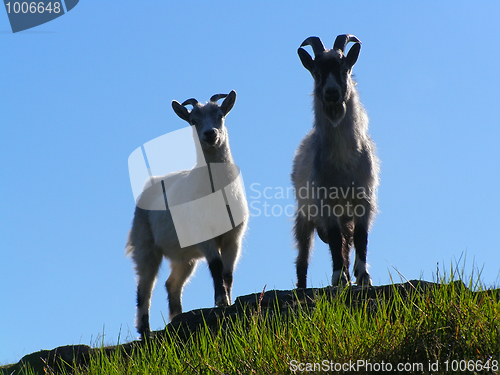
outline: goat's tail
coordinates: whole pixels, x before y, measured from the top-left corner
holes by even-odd
[[[136,249],[135,248],[132,244],[131,237],[131,231],[129,231],[127,242],[125,248],[125,255],[127,256],[131,256],[132,252]]]
[[[341,229],[343,240],[342,246],[343,248],[343,252],[347,254],[349,254],[350,248],[352,247],[353,243],[354,224],[353,221],[349,221],[347,222],[346,222],[341,225]]]

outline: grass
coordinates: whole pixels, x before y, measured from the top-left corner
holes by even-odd
[[[391,371],[395,373],[457,373],[464,369],[466,373],[500,373],[500,305],[497,291],[486,291],[476,282],[469,282],[467,287],[450,276],[438,286],[424,293],[403,293],[395,287],[391,297],[353,301],[348,288],[332,300],[328,295],[318,295],[314,307],[298,304],[288,311],[284,308],[250,311],[236,319],[225,321],[215,330],[204,327],[183,341],[172,333],[163,340],[152,340],[126,354],[118,348],[110,355],[103,348],[91,357],[88,366],[71,370],[77,374],[262,374],[313,373],[377,373]]]

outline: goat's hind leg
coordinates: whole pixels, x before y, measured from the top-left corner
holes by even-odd
[[[170,321],[177,315],[182,313],[182,304],[181,300],[183,287],[195,268],[196,264],[196,259],[189,262],[171,262],[171,271],[170,275],[165,283],[165,286],[167,291],[169,306],[169,315]]]
[[[136,266],[136,271],[138,279],[137,290],[137,310],[136,327],[143,340],[150,335],[149,314],[150,305],[152,293],[158,272],[162,259],[162,254],[160,249],[154,246],[146,246],[146,247],[135,249],[132,255]]]
[[[307,273],[309,261],[310,251],[312,245],[314,232],[314,224],[306,219],[306,217],[299,213],[297,213],[295,221],[294,231],[298,253],[296,261],[297,284],[297,288],[306,288],[307,282]]]
[[[345,238],[337,219],[333,217],[330,221],[328,229],[328,242],[332,257],[333,267],[332,282],[332,286],[346,286],[350,284],[349,265],[349,253],[344,250],[349,240]]]

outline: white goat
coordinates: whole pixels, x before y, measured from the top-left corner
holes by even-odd
[[[315,228],[322,241],[329,244],[333,262],[332,285],[346,285],[350,283],[349,266],[349,252],[353,241],[356,252],[354,274],[358,285],[371,285],[371,280],[366,263],[368,232],[374,216],[377,210],[376,195],[378,184],[379,163],[375,153],[375,145],[367,133],[368,127],[368,117],[358,97],[358,93],[351,75],[351,70],[358,57],[361,43],[354,35],[338,35],[332,50],[326,50],[319,38],[311,37],[305,40],[300,47],[311,45],[315,55],[314,60],[302,47],[297,50],[303,65],[314,77],[314,127],[300,144],[294,158],[292,177],[298,203],[294,229],[298,250],[296,265],[298,288],[305,288],[306,284],[310,250]],[[355,43],[346,55],[344,51],[347,44],[351,41]]]
[[[207,104],[202,105],[195,99],[190,99],[181,104],[176,101],[172,101],[172,107],[178,116],[192,125],[194,138],[197,144],[197,165],[193,169],[151,178],[138,201],[126,248],[127,253],[132,255],[138,279],[137,292],[137,329],[143,339],[150,335],[149,315],[150,301],[159,268],[164,256],[170,260],[171,272],[165,284],[168,295],[170,319],[182,312],[181,297],[183,287],[195,268],[198,259],[206,258],[213,278],[216,306],[226,306],[231,304],[231,291],[233,279],[233,271],[240,254],[242,240],[248,219],[248,209],[244,191],[238,168],[234,165],[229,146],[227,130],[224,124],[225,117],[233,107],[236,99],[236,91],[231,91],[228,95],[222,94],[214,95]],[[176,217],[182,216],[190,218],[183,228],[179,227]],[[197,242],[188,236],[196,238],[201,230],[205,236],[204,240]],[[227,232],[220,227],[225,215]],[[218,208],[213,208],[212,202],[219,202]],[[220,107],[216,101],[225,98]],[[191,112],[184,107],[192,104]],[[192,206],[188,202],[197,202],[198,206]],[[203,223],[205,228],[199,228],[197,223]],[[220,212],[221,202],[224,212]],[[181,246],[184,241],[189,246]],[[157,209],[163,205],[163,209]]]

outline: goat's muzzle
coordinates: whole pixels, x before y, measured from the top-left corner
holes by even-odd
[[[340,103],[341,97],[339,90],[335,89],[327,89],[329,90],[325,90],[323,96],[324,102],[329,104],[336,105]]]
[[[217,136],[217,132],[213,129],[212,129],[205,131],[203,134],[202,140],[208,145],[210,146],[214,146],[216,143],[218,138]]]

